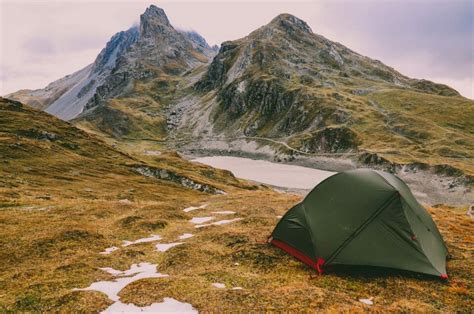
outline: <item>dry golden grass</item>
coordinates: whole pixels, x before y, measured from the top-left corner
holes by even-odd
[[[430,209],[448,245],[452,259],[448,261],[449,282],[442,282],[436,278],[394,270],[350,267],[329,269],[324,276],[315,276],[314,271],[265,242],[281,215],[302,197],[280,193],[237,180],[227,172],[189,163],[170,151],[154,157],[132,156],[109,147],[102,141],[48,115],[1,100],[0,109],[0,151],[2,159],[0,166],[0,312],[99,312],[112,303],[103,293],[88,291],[72,291],[112,277],[98,268],[105,267],[126,270],[134,263],[145,262],[156,264],[159,272],[169,274],[168,278],[143,279],[127,286],[120,293],[121,301],[146,306],[167,296],[189,303],[202,312],[241,311],[302,311],[355,312],[372,311],[469,312],[474,307],[472,289],[473,267],[473,221],[465,215],[465,209],[443,207]],[[136,163],[162,168],[227,191],[227,195],[211,195],[184,188],[174,182],[143,177],[130,169],[130,164]],[[182,233],[194,233],[193,237],[166,252],[158,252],[151,242],[121,248],[109,255],[98,254],[107,247],[120,246],[123,240],[133,240],[155,234],[163,236],[161,243],[175,242]],[[222,219],[238,217],[243,219],[230,224],[197,229],[188,221],[194,216],[210,216],[212,211],[235,210],[235,215],[215,215]],[[182,208],[205,203],[210,206],[186,214]],[[374,305],[369,307],[357,301],[361,297],[374,297]],[[210,285],[215,282],[226,284],[227,289],[216,289]],[[44,131],[57,136],[54,140],[44,139]],[[244,290],[231,290],[238,285]]]
[[[448,262],[449,283],[433,277],[393,270],[355,267],[333,268],[322,276],[316,276],[314,271],[276,248],[264,243],[279,218],[290,206],[300,200],[299,196],[277,193],[269,190],[243,191],[235,189],[227,195],[208,196],[200,193],[157,201],[147,197],[134,200],[131,204],[122,204],[116,200],[59,199],[38,201],[27,205],[35,208],[7,207],[0,212],[2,248],[0,281],[2,286],[0,300],[4,310],[21,311],[101,311],[112,303],[100,292],[72,291],[73,288],[89,286],[92,282],[113,278],[97,268],[108,267],[124,270],[134,263],[147,262],[157,264],[157,271],[171,275],[167,278],[142,279],[127,286],[120,293],[121,301],[142,306],[161,301],[163,297],[172,297],[180,301],[190,303],[200,311],[313,311],[386,311],[445,312],[468,311],[473,308],[472,277],[473,261],[472,232],[474,223],[460,209],[446,208],[432,208],[431,212],[445,238],[452,257]],[[157,252],[153,243],[138,244],[123,248],[109,255],[99,255],[105,248],[114,245],[119,246],[122,240],[132,240],[152,234],[162,235],[161,243],[175,242],[180,234],[193,233],[194,237],[184,240],[185,244],[172,248],[166,252]],[[211,216],[224,219],[239,217],[244,219],[227,225],[213,226],[197,229],[188,221],[194,216]],[[181,210],[188,205],[209,203],[207,208],[186,213]],[[356,300],[374,296],[374,305],[369,307]],[[213,215],[212,211],[235,210],[235,215]],[[215,282],[226,284],[227,289],[216,289],[210,285]],[[244,290],[231,290],[238,285]]]

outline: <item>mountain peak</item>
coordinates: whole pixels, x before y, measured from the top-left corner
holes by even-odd
[[[154,5],[150,5],[146,10],[140,17],[140,35],[143,37],[151,37],[153,34],[160,33],[166,28],[171,27],[171,25],[163,9],[160,8]]]
[[[277,16],[271,21],[269,25],[277,27],[282,28],[287,31],[290,30],[298,29],[307,33],[312,33],[311,29],[306,22],[293,15],[286,13],[282,13]]]

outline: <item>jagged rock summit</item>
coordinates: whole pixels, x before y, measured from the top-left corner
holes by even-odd
[[[282,13],[284,14],[280,14],[273,19],[268,25],[270,26],[277,27],[287,30],[293,30],[297,29],[307,33],[312,33],[312,29],[310,28],[306,22],[293,15],[286,13]]]
[[[151,78],[163,73],[176,75],[198,65],[207,63],[215,52],[199,34],[179,31],[171,25],[163,9],[151,5],[140,17],[140,25],[118,33],[113,36],[97,57],[94,63],[75,73],[50,84],[44,89],[32,91],[24,90],[8,95],[8,98],[19,100],[57,116],[64,120],[70,120],[114,97],[129,93],[133,90],[134,81]]]
[[[154,5],[149,6],[145,11],[140,17],[140,35],[143,37],[153,37],[162,32],[167,28],[171,28],[172,27],[163,9],[159,8]]]

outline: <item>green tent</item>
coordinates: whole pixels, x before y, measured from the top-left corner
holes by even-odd
[[[446,263],[447,249],[439,232],[429,213],[417,201],[405,183],[395,175],[369,169],[357,169],[336,174],[323,181],[310,192],[303,201],[292,208],[283,216],[275,228],[269,242],[321,272],[323,266],[336,264],[377,266],[408,270],[437,276],[446,279]]]

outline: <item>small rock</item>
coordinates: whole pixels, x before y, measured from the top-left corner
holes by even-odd
[[[119,248],[115,246],[111,246],[113,247],[106,248],[104,251],[100,252],[100,254],[105,255],[111,254],[113,252],[119,249]]]

